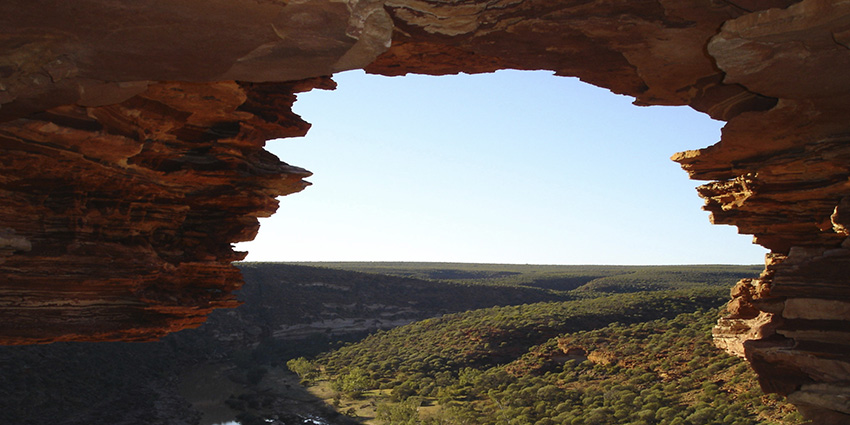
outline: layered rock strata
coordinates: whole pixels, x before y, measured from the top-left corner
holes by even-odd
[[[681,154],[676,158],[694,178],[719,180],[698,188],[714,223],[736,225],[741,233],[753,234],[755,242],[770,249],[765,271],[759,279],[739,282],[733,291],[729,316],[720,321],[714,333],[719,346],[748,359],[758,373],[764,390],[784,394],[817,423],[850,423],[850,241],[847,227],[850,184],[850,126],[847,119],[850,108],[850,78],[840,69],[848,69],[850,54],[845,38],[850,25],[850,3],[806,1],[782,10],[771,10],[727,22],[707,46],[726,76],[725,81],[739,83],[761,94],[779,99],[775,107],[765,112],[741,114],[725,125],[722,142],[701,151]]]
[[[0,211],[3,234],[0,256],[0,321],[5,345],[70,340],[149,340],[176,330],[199,325],[214,308],[237,306],[232,291],[241,285],[241,276],[231,262],[243,258],[243,253],[234,253],[230,243],[253,239],[259,227],[257,218],[271,215],[277,208],[276,196],[302,190],[308,171],[287,165],[263,149],[267,138],[304,135],[309,125],[289,112],[295,92],[316,87],[332,87],[328,79],[314,79],[293,84],[181,83],[157,83],[122,104],[97,107],[59,106],[0,127],[3,175],[0,186],[4,207]]]
[[[69,3],[11,1],[0,5],[0,105],[0,146],[3,150],[0,243],[4,343],[18,343],[73,339],[147,338],[198,323],[211,308],[232,305],[228,292],[239,285],[239,277],[227,263],[236,258],[228,243],[250,238],[257,228],[254,217],[272,212],[274,196],[301,189],[305,171],[278,163],[261,150],[262,139],[301,134],[307,127],[289,112],[292,92],[327,80],[295,84],[254,85],[246,82],[292,81],[360,67],[380,74],[484,72],[505,68],[550,70],[635,97],[638,105],[688,105],[726,123],[718,145],[674,156],[693,179],[714,181],[698,188],[715,223],[735,225],[771,251],[763,276],[737,284],[729,315],[714,332],[719,345],[750,360],[767,390],[789,395],[807,415],[822,423],[850,423],[850,338],[847,333],[850,307],[850,182],[850,119],[850,2],[821,0],[654,0],[593,2],[569,0],[348,0],[172,2],[149,0],[129,4],[91,0]]]

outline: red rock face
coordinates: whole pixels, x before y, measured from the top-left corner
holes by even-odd
[[[3,160],[3,177],[0,192],[5,206],[0,213],[3,230],[0,270],[5,278],[0,283],[2,340],[6,345],[71,340],[146,340],[202,323],[211,309],[238,305],[230,292],[241,286],[241,276],[231,262],[242,258],[244,253],[234,253],[230,243],[253,239],[258,229],[257,217],[270,216],[277,208],[276,196],[299,191],[309,184],[302,180],[311,173],[288,165],[262,149],[270,137],[302,136],[310,126],[288,111],[297,92],[315,87],[333,87],[328,79],[317,79],[296,84],[164,83],[150,85],[145,92],[117,105],[88,108],[74,105],[59,107],[1,125],[0,134]]]
[[[257,216],[270,215],[276,205],[273,197],[302,189],[307,172],[281,163],[261,149],[264,139],[302,135],[307,126],[289,111],[295,91],[331,84],[326,79],[284,84],[243,83],[305,79],[356,67],[380,74],[484,72],[505,68],[550,70],[633,96],[640,105],[688,105],[726,123],[719,144],[674,156],[693,179],[712,181],[698,189],[715,223],[735,225],[771,251],[762,277],[740,282],[733,291],[728,314],[715,329],[716,344],[750,360],[766,389],[785,394],[818,423],[850,423],[850,312],[850,119],[850,2],[821,0],[742,0],[728,3],[705,0],[619,0],[600,2],[565,0],[389,0],[272,2],[247,0],[168,2],[148,0],[125,4],[96,0],[58,4],[12,0],[0,6],[0,132],[0,217],[0,302],[3,306],[0,343],[28,343],[60,340],[145,339],[200,323],[210,309],[234,305],[229,292],[240,284],[230,243],[254,237]]]
[[[755,282],[740,282],[733,292],[729,316],[719,322],[714,333],[719,346],[748,359],[759,374],[763,389],[787,395],[805,415],[819,423],[848,423],[850,419],[849,385],[850,370],[850,244],[846,227],[850,173],[850,151],[847,144],[850,79],[838,69],[847,69],[850,53],[841,35],[850,27],[850,5],[819,1],[805,1],[783,10],[769,10],[728,21],[708,45],[708,52],[715,57],[728,82],[739,83],[761,94],[779,99],[777,105],[768,111],[740,114],[725,126],[721,143],[698,152],[683,153],[676,158],[694,178],[720,180],[698,188],[715,223],[736,225],[741,233],[753,234],[755,242],[770,249],[765,273]]]

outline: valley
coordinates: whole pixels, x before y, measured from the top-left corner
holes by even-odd
[[[614,423],[691,424],[701,415],[737,417],[735,424],[802,424],[792,406],[759,393],[754,375],[741,360],[724,355],[710,345],[710,328],[736,279],[757,275],[758,266],[553,266],[423,263],[240,263],[246,283],[239,293],[240,307],[215,311],[204,325],[149,343],[55,343],[46,346],[0,347],[0,416],[4,423],[78,425],[94,423],[208,425],[237,421],[242,424],[486,424]],[[582,412],[595,411],[596,423]]]

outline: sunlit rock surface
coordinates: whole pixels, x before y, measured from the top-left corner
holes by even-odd
[[[332,87],[330,80],[318,78],[292,84],[210,83],[157,83],[122,104],[97,107],[59,106],[0,126],[0,144],[3,150],[0,221],[2,228],[0,299],[3,342],[15,344],[71,340],[146,340],[201,323],[213,308],[237,306],[231,292],[241,285],[241,276],[231,262],[243,258],[242,253],[234,253],[230,242],[253,239],[259,226],[257,217],[270,216],[277,208],[276,196],[304,189],[307,171],[287,165],[262,148],[269,137],[303,135],[310,126],[288,111],[297,91],[318,87]]]
[[[714,331],[718,345],[749,359],[767,390],[785,394],[818,423],[850,423],[850,325],[850,147],[850,1],[743,0],[734,2],[653,0],[596,2],[549,0],[365,0],[125,2],[98,0],[54,2],[12,0],[0,5],[0,192],[0,269],[1,341],[8,344],[70,340],[147,339],[200,323],[211,309],[235,305],[229,292],[241,284],[230,243],[254,237],[257,217],[273,213],[275,196],[303,189],[308,172],[282,163],[261,149],[265,139],[302,135],[308,126],[290,112],[294,92],[333,85],[321,76],[359,67],[379,74],[485,72],[503,68],[546,69],[635,97],[640,105],[689,105],[727,123],[718,145],[674,156],[693,179],[712,181],[698,189],[715,223],[735,225],[771,251],[762,277],[737,284],[728,315]]]

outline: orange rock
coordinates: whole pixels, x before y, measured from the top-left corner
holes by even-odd
[[[714,146],[673,156],[694,179],[712,181],[698,188],[714,223],[733,225],[770,250],[762,277],[737,287],[729,316],[714,331],[719,344],[750,360],[765,389],[791,395],[819,423],[850,423],[850,411],[837,395],[850,393],[846,307],[850,302],[850,244],[847,240],[847,200],[850,195],[850,73],[850,5],[828,0],[741,0],[736,2],[645,0],[578,2],[563,0],[391,0],[227,1],[53,2],[11,0],[0,4],[0,147],[0,295],[1,343],[31,343],[64,340],[147,339],[200,323],[211,309],[235,304],[230,292],[241,284],[229,243],[254,237],[258,217],[271,214],[277,208],[276,196],[303,189],[308,172],[282,163],[261,148],[267,138],[301,136],[309,126],[290,111],[295,91],[332,86],[330,80],[313,78],[356,67],[387,75],[487,72],[503,68],[550,70],[635,97],[638,105],[688,105],[726,122],[721,140]]]
[[[283,163],[262,149],[267,137],[302,136],[309,126],[289,111],[296,90],[333,86],[326,79],[317,79],[296,84],[160,83],[150,85],[146,91],[120,104],[97,107],[62,106],[0,126],[0,144],[4,151],[4,173],[0,191],[7,207],[0,210],[4,228],[0,289],[1,343],[18,344],[73,340],[147,340],[202,323],[213,309],[238,305],[231,292],[242,284],[238,270],[229,263],[244,256],[234,252],[230,243],[253,239],[258,228],[257,217],[271,215],[277,208],[276,196],[303,190],[309,172]]]

